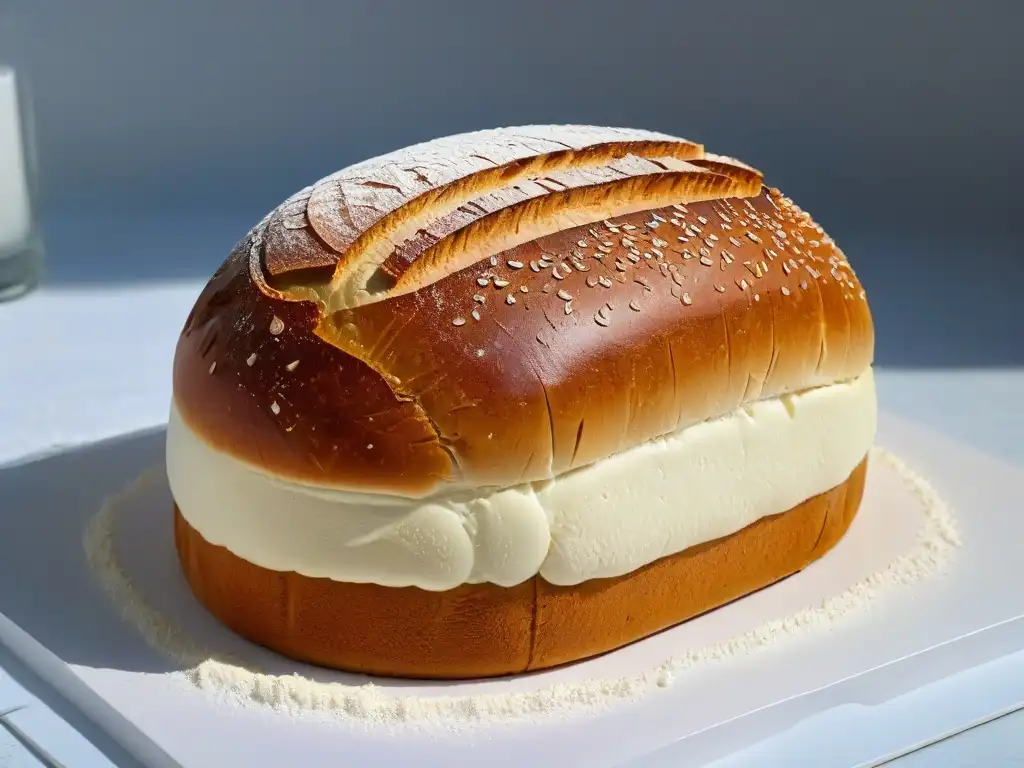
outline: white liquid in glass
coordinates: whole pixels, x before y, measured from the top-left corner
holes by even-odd
[[[0,66],[0,257],[18,252],[29,239],[32,228],[31,205],[26,168],[26,156],[15,74],[9,67]]]

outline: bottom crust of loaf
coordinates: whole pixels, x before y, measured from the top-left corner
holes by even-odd
[[[194,594],[213,615],[239,635],[294,659],[343,670],[412,678],[468,678],[497,676],[553,667],[611,651],[723,605],[799,571],[831,549],[848,530],[862,498],[867,466],[866,457],[844,483],[787,511],[760,520],[734,534],[664,558],[622,577],[592,580],[573,586],[554,586],[538,576],[510,589],[483,583],[440,592],[341,582],[264,569],[206,541],[174,507],[175,540],[183,570]]]

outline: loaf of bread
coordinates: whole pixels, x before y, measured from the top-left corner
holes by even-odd
[[[645,131],[578,126],[534,126],[464,134],[421,144],[349,167],[290,197],[241,240],[205,288],[186,322],[176,350],[167,453],[180,561],[194,593],[227,627],[297,660],[385,675],[456,678],[516,673],[575,661],[622,646],[754,591],[806,566],[840,540],[859,506],[876,416],[872,322],[864,292],[843,253],[812,219],[750,167],[684,140]]]

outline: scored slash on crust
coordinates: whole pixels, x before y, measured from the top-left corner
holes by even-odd
[[[277,227],[298,230],[303,216],[317,253],[304,260],[296,253],[266,252],[262,264],[270,278],[328,263],[336,265],[329,280],[297,281],[289,293],[299,299],[315,295],[331,310],[380,300],[425,286],[475,261],[479,253],[495,253],[587,220],[595,222],[634,211],[691,200],[756,194],[760,187],[761,175],[741,163],[705,153],[699,145],[678,138],[641,131],[572,126],[514,129],[454,137],[400,151],[334,174],[283,204]],[[649,230],[668,220],[664,215],[645,221]],[[624,231],[633,232],[640,227],[624,221]],[[579,238],[579,248],[590,247],[588,238]]]

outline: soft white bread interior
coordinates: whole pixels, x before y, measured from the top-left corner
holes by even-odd
[[[458,489],[420,499],[310,486],[267,474],[211,448],[187,426],[173,408],[168,431],[168,471],[173,495],[189,525],[207,540],[260,567],[314,578],[441,591],[482,582],[510,588],[538,575],[550,584],[575,585],[590,580],[623,576],[660,559],[737,532],[763,518],[794,507],[843,483],[863,460],[875,435],[876,401],[871,369],[857,379],[751,403],[723,417],[698,423],[548,480],[500,488]]]

